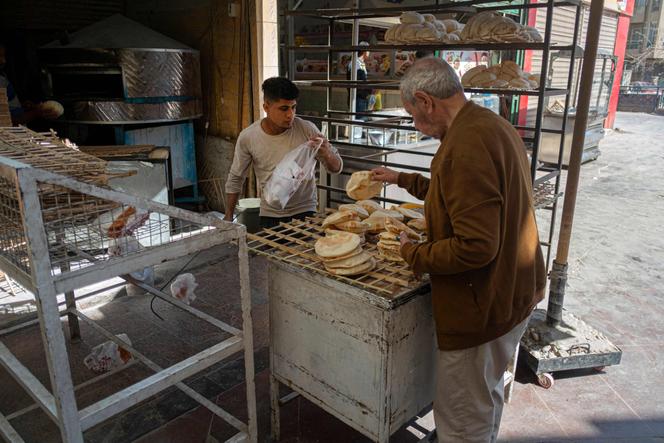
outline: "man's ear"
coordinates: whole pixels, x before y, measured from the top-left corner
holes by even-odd
[[[429,114],[433,109],[433,101],[430,95],[425,93],[425,92],[420,91],[416,91],[414,94],[415,101],[420,103],[424,110],[425,109]]]
[[[268,101],[264,101],[263,104],[263,109],[267,114],[269,107],[269,103]]]

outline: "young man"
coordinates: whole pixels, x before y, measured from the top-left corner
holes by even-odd
[[[314,124],[295,116],[297,101],[299,93],[298,87],[286,78],[274,77],[264,81],[262,88],[264,96],[263,108],[267,117],[255,122],[240,133],[236,145],[233,162],[226,183],[227,196],[225,216],[226,221],[232,221],[233,213],[251,162],[261,189],[269,179],[273,170],[286,154],[312,138],[323,137]],[[317,209],[317,192],[315,180],[303,182],[301,187],[292,197],[284,209],[272,207],[262,200],[260,210],[260,219],[262,228],[277,226],[280,222],[312,215]],[[343,164],[338,152],[325,138],[317,157],[329,172],[336,174],[341,171]]]
[[[438,442],[496,442],[503,407],[504,373],[536,304],[543,298],[546,279],[532,199],[530,170],[523,142],[514,128],[502,117],[467,100],[459,79],[452,67],[440,59],[432,57],[418,60],[406,73],[400,85],[403,106],[412,116],[415,127],[424,134],[442,140],[432,161],[430,179],[418,174],[401,173],[384,168],[374,170],[374,179],[397,184],[425,202],[428,241],[412,244],[404,232],[401,236],[401,255],[416,273],[429,273],[432,287],[432,304],[438,343],[434,416]]]

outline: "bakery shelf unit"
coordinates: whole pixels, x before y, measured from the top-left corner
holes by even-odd
[[[50,379],[51,391],[31,373],[0,340],[0,363],[33,399],[36,404],[5,416],[0,413],[0,435],[12,442],[23,441],[10,421],[40,407],[59,428],[64,442],[82,442],[84,431],[172,386],[176,387],[237,429],[232,441],[256,441],[256,418],[250,290],[245,227],[112,190],[106,186],[105,162],[65,145],[52,134],[41,134],[19,127],[0,129],[0,270],[35,296],[38,318],[0,330],[0,339],[29,326],[38,325],[41,332]],[[95,322],[78,309],[74,290],[109,279],[119,275],[135,285],[221,331],[220,341],[188,358],[163,368],[130,344]],[[231,243],[237,246],[242,314],[242,329],[231,326],[135,278],[136,274],[146,268],[218,245]],[[155,374],[80,410],[77,406],[61,317],[67,317],[71,339],[80,337],[79,320],[131,353],[135,364],[141,363]],[[185,379],[237,353],[244,352],[248,422],[244,423],[184,383]],[[87,381],[86,385],[121,371],[123,367]],[[64,294],[67,309],[59,311],[58,294]]]
[[[551,259],[551,247],[556,229],[555,220],[562,189],[561,176],[566,129],[569,109],[574,105],[571,94],[578,48],[579,21],[581,4],[579,0],[498,3],[481,0],[477,1],[439,2],[424,7],[411,6],[405,7],[361,8],[361,1],[353,8],[319,9],[288,9],[282,14],[287,31],[287,40],[282,47],[288,61],[287,74],[294,81],[294,64],[297,54],[319,53],[327,54],[327,71],[324,79],[296,81],[300,86],[326,89],[327,106],[322,116],[302,116],[318,124],[331,141],[339,148],[345,163],[345,170],[340,179],[321,172],[319,180],[320,200],[327,207],[346,201],[344,183],[351,171],[383,165],[407,172],[427,172],[437,145],[416,131],[409,116],[401,112],[357,113],[354,105],[357,88],[389,91],[399,89],[399,79],[357,81],[353,68],[349,80],[340,80],[332,71],[334,57],[339,53],[352,53],[352,66],[356,66],[357,52],[365,50],[376,52],[393,51],[479,51],[490,53],[494,62],[512,60],[521,63],[525,58],[540,59],[539,71],[531,73],[538,76],[540,87],[532,89],[465,88],[471,96],[496,95],[502,104],[501,114],[510,121],[523,137],[531,163],[531,172],[542,237],[542,246],[545,250],[547,270]],[[544,29],[539,29],[543,42],[479,42],[404,44],[383,44],[375,38],[369,46],[359,44],[360,26],[376,26],[380,19],[391,18],[391,24],[404,10],[435,14],[463,20],[475,13],[489,10],[508,14],[525,25],[534,10],[544,10],[546,16]],[[295,34],[296,22],[304,17],[328,24],[327,44],[305,45]],[[571,41],[554,41],[554,11],[560,7],[576,8],[576,23]],[[555,59],[551,56],[557,52],[571,55],[569,64],[563,67],[567,76],[566,85],[552,87],[549,68]],[[556,162],[543,162],[540,157],[540,149],[543,132],[561,137]],[[543,127],[543,118],[547,105],[555,100],[565,105],[559,127]],[[333,109],[331,100],[333,91],[340,88],[349,90],[348,106],[344,109]],[[346,38],[341,45],[335,35],[336,22],[352,23],[352,40],[349,45]],[[381,199],[387,203],[401,203],[403,196],[395,196],[386,189]]]

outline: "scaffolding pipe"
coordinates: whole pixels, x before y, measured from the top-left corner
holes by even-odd
[[[579,91],[579,97],[573,134],[564,200],[561,225],[556,256],[554,260],[551,272],[551,280],[547,313],[547,323],[553,327],[562,321],[562,314],[567,276],[569,248],[571,237],[576,199],[578,189],[581,163],[589,110],[599,38],[604,6],[604,0],[591,0],[590,12]]]

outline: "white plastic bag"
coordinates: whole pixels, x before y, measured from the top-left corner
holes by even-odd
[[[189,305],[196,297],[194,291],[198,285],[194,276],[190,273],[186,273],[178,276],[170,287],[172,296]]]
[[[84,359],[84,363],[87,368],[97,373],[104,373],[124,365],[133,358],[130,352],[123,348],[113,341],[108,341],[94,347],[89,355]],[[131,346],[131,341],[127,335],[123,333],[116,336]]]
[[[323,138],[317,137],[299,146],[288,153],[275,168],[270,178],[266,183],[263,189],[265,201],[271,206],[284,209],[291,198],[300,187],[303,182],[314,178],[316,162],[316,157],[323,142]]]
[[[112,239],[108,249],[109,256],[117,256],[121,257],[131,253],[139,251],[143,249],[143,247],[134,236],[123,236],[121,237]],[[150,285],[154,284],[154,271],[153,267],[147,267],[140,271],[130,273],[131,277],[135,278],[135,279]]]

